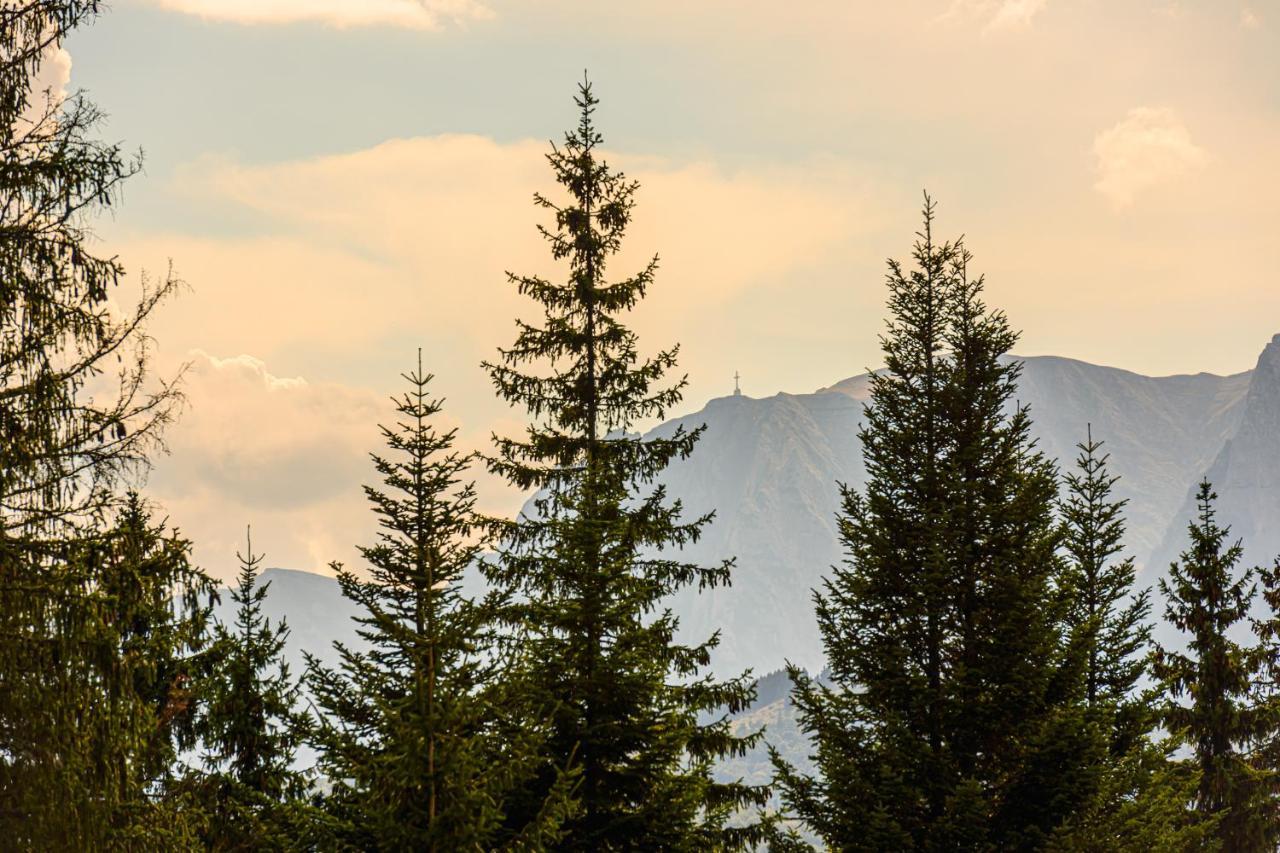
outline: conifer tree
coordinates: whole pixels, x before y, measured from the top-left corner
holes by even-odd
[[[49,610],[45,629],[50,641],[27,651],[45,683],[48,705],[4,721],[5,761],[0,767],[0,814],[4,817],[5,844],[17,849],[178,849],[194,843],[193,821],[179,800],[169,797],[179,753],[194,746],[193,680],[204,669],[211,580],[190,562],[190,543],[155,522],[139,497],[132,493],[110,527],[93,536],[82,535],[64,544],[51,570],[78,596],[72,604],[58,600]]]
[[[657,257],[630,277],[610,281],[606,276],[631,219],[637,185],[603,160],[594,115],[598,101],[586,81],[578,92],[579,124],[546,156],[565,197],[535,196],[536,204],[554,217],[554,226],[539,228],[554,258],[568,265],[564,281],[510,274],[510,282],[542,308],[542,323],[519,323],[516,342],[486,367],[501,398],[524,407],[532,420],[523,438],[498,438],[490,467],[520,489],[537,489],[533,512],[496,525],[502,549],[485,570],[494,586],[517,595],[506,614],[530,653],[528,678],[539,696],[556,707],[547,768],[575,760],[580,770],[580,813],[568,823],[563,850],[709,850],[738,848],[761,835],[757,824],[727,826],[730,816],[766,802],[766,790],[712,780],[711,764],[723,756],[742,753],[754,739],[734,736],[725,715],[748,706],[753,691],[746,677],[721,682],[703,673],[717,639],[691,646],[676,642],[677,621],[664,604],[677,589],[728,584],[732,562],[706,567],[680,561],[678,550],[698,537],[710,516],[685,521],[680,508],[654,480],[671,461],[689,456],[702,431],[679,429],[670,437],[645,439],[627,432],[647,418],[661,417],[680,401],[684,380],[663,386],[663,376],[676,365],[676,348],[641,358],[636,334],[623,323],[655,279]],[[545,794],[550,776],[532,789],[534,803]]]
[[[913,250],[915,270],[889,261],[889,324],[882,340],[886,369],[873,375],[865,425],[860,434],[869,477],[863,494],[843,486],[839,530],[847,554],[814,597],[833,685],[819,685],[793,667],[794,695],[801,725],[813,738],[818,776],[808,777],[774,756],[784,806],[830,847],[848,850],[960,850],[1036,848],[1065,817],[1075,779],[1059,770],[1082,733],[1064,695],[1057,695],[1061,646],[1051,580],[1057,575],[1054,466],[1034,449],[1026,407],[1010,406],[1021,366],[1006,355],[1017,338],[1003,315],[982,305],[982,279],[968,278],[969,255],[961,243],[937,243],[933,236],[934,204],[926,195],[923,226]]]
[[[1077,472],[1066,475],[1067,497],[1062,507],[1065,559],[1061,584],[1067,600],[1066,629],[1083,649],[1083,694],[1088,711],[1113,716],[1106,724],[1114,733],[1108,751],[1119,756],[1137,743],[1153,727],[1147,704],[1136,692],[1145,673],[1151,635],[1149,591],[1134,589],[1135,569],[1132,557],[1120,559],[1125,528],[1123,514],[1125,501],[1112,499],[1113,487],[1119,478],[1107,473],[1108,454],[1100,453],[1102,442],[1094,440],[1090,426],[1086,442],[1078,446]]]
[[[1108,458],[1089,427],[1086,441],[1079,445],[1075,472],[1065,476],[1066,494],[1061,506],[1064,556],[1058,590],[1063,597],[1064,657],[1062,676],[1077,683],[1068,685],[1066,695],[1078,698],[1082,739],[1072,757],[1079,784],[1073,792],[1071,813],[1047,846],[1056,851],[1196,850],[1205,830],[1193,820],[1187,808],[1198,782],[1195,773],[1170,760],[1171,744],[1155,743],[1150,736],[1159,721],[1152,691],[1140,689],[1147,672],[1151,636],[1149,592],[1134,590],[1135,570],[1132,558],[1122,558],[1125,502],[1111,497],[1118,477],[1108,474]]]
[[[197,777],[194,791],[205,821],[202,841],[213,850],[291,850],[296,844],[301,801],[309,788],[308,780],[295,766],[298,749],[310,731],[310,716],[299,708],[301,684],[291,676],[283,654],[289,631],[283,619],[273,625],[262,609],[271,584],[258,582],[262,554],[255,554],[247,532],[245,553],[236,555],[240,563],[238,582],[229,595],[236,606],[234,623],[229,627],[220,623],[214,627],[211,671],[199,680],[197,691],[201,706],[198,723],[205,772]]]
[[[390,454],[372,456],[384,487],[364,489],[381,526],[376,545],[359,549],[370,570],[366,581],[335,563],[343,595],[361,608],[359,633],[368,649],[335,644],[341,660],[335,669],[309,660],[309,684],[320,713],[316,744],[330,791],[325,798],[328,838],[321,845],[346,849],[438,851],[543,848],[556,837],[569,804],[570,776],[559,777],[534,814],[514,822],[507,807],[513,791],[534,773],[541,728],[508,678],[509,664],[493,645],[491,612],[498,602],[466,598],[459,581],[476,560],[480,544],[475,538],[474,485],[461,482],[472,458],[453,450],[456,430],[438,431],[433,423],[442,403],[429,397],[419,355],[419,370],[404,376],[410,389],[395,402],[400,421],[381,430]]]
[[[120,187],[140,164],[94,136],[101,114],[86,98],[43,89],[41,75],[70,32],[94,19],[100,4],[94,0],[35,0],[8,4],[0,12],[0,353],[0,837],[9,843],[47,849],[100,844],[130,815],[149,811],[135,800],[147,761],[140,753],[155,744],[154,716],[131,715],[141,685],[130,685],[142,667],[120,643],[144,643],[162,660],[170,658],[154,647],[155,635],[179,641],[182,633],[135,636],[126,629],[134,615],[149,625],[157,599],[167,603],[176,593],[166,582],[200,582],[182,546],[146,526],[139,504],[117,518],[119,477],[141,465],[178,400],[172,386],[146,393],[148,352],[141,324],[176,282],[145,283],[133,313],[109,311],[108,301],[125,271],[117,259],[96,255],[90,244],[92,216],[117,200]],[[131,541],[146,570],[118,550]],[[130,597],[118,598],[116,584],[130,578]]]
[[[1259,818],[1265,827],[1263,838],[1273,848],[1280,847],[1280,557],[1270,566],[1257,568],[1257,575],[1265,607],[1262,614],[1252,620],[1260,659],[1260,670],[1254,681],[1251,699],[1255,714],[1251,763],[1260,772],[1259,781],[1265,785],[1259,796]]]
[[[1266,718],[1252,701],[1254,684],[1264,665],[1264,647],[1245,644],[1231,635],[1247,619],[1256,590],[1254,569],[1236,570],[1243,550],[1240,542],[1227,546],[1228,529],[1217,524],[1214,502],[1217,497],[1208,481],[1201,482],[1197,494],[1198,517],[1188,525],[1190,545],[1170,567],[1168,577],[1160,580],[1167,621],[1190,638],[1184,652],[1157,647],[1153,660],[1153,673],[1165,691],[1163,714],[1165,728],[1191,748],[1200,778],[1194,806],[1202,816],[1215,822],[1214,833],[1222,849],[1241,853],[1274,849],[1274,827],[1269,825],[1268,772],[1251,765],[1249,751]]]

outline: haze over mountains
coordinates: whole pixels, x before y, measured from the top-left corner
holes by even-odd
[[[712,666],[719,673],[770,672],[789,660],[814,670],[822,667],[821,647],[812,614],[811,591],[841,554],[836,537],[837,481],[860,487],[866,478],[856,434],[862,422],[869,377],[864,373],[807,394],[780,393],[763,399],[735,396],[711,399],[702,410],[655,427],[654,435],[706,424],[707,431],[690,459],[674,464],[662,478],[672,495],[683,499],[688,515],[716,510],[716,520],[685,555],[702,563],[736,555],[737,567],[732,588],[681,595],[671,603],[689,639],[701,639],[719,628],[722,640]],[[1280,338],[1278,334],[1263,352],[1255,370],[1228,376],[1205,374],[1153,377],[1053,356],[1026,357],[1018,398],[1030,407],[1041,449],[1069,467],[1089,425],[1111,455],[1112,472],[1121,476],[1117,496],[1128,499],[1129,549],[1142,566],[1139,585],[1150,585],[1180,548],[1194,486],[1207,471],[1221,497],[1221,517],[1246,539],[1250,560],[1269,562],[1280,549]],[[293,632],[290,657],[296,667],[304,648],[326,656],[329,638],[351,639],[350,606],[339,597],[336,582],[307,572],[270,571],[266,576],[274,582],[267,602],[272,616],[286,615]]]

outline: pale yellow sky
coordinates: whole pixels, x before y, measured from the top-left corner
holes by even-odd
[[[966,235],[990,297],[1024,333],[1021,353],[1063,355],[1152,373],[1245,371],[1280,324],[1280,287],[1273,266],[1280,171],[1280,2],[1130,0],[945,0],[892,3],[661,2],[624,4],[383,0],[369,5],[303,0],[226,4],[189,0],[131,0],[120,15],[188,41],[192,75],[240,50],[267,63],[237,68],[236,102],[210,83],[206,114],[150,131],[115,119],[111,132],[148,147],[163,165],[143,177],[139,203],[102,227],[105,242],[133,268],[161,269],[169,257],[193,290],[165,310],[152,329],[167,368],[191,359],[190,408],[151,484],[175,521],[196,539],[201,561],[223,575],[247,521],[275,564],[317,570],[331,559],[348,559],[369,528],[359,491],[395,379],[420,347],[468,447],[483,447],[490,431],[518,429],[520,417],[495,401],[478,363],[512,339],[512,318],[526,307],[505,282],[503,270],[554,272],[536,235],[532,192],[552,189],[543,140],[572,122],[573,70],[589,64],[604,103],[599,116],[613,160],[643,184],[624,268],[660,253],[659,280],[633,320],[650,350],[678,341],[690,383],[686,412],[730,390],[736,369],[749,396],[810,391],[877,364],[884,257],[907,255],[924,187],[939,199],[942,232]],[[355,93],[331,94],[327,63],[395,55],[397,75],[362,78]],[[321,130],[271,135],[273,116],[330,98],[339,116]],[[88,84],[109,112],[115,77],[96,82],[91,32],[73,47],[73,83]],[[129,79],[138,98],[161,84],[140,67]],[[514,498],[486,482],[486,506],[510,509]],[[431,111],[407,109],[419,88]]]

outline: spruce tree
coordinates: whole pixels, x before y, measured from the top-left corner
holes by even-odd
[[[310,659],[308,681],[320,713],[316,744],[329,791],[324,802],[328,818],[321,844],[346,849],[443,851],[493,849],[542,849],[555,838],[569,805],[570,776],[559,776],[534,813],[512,821],[508,805],[514,790],[531,776],[540,757],[535,748],[543,727],[512,687],[509,662],[493,644],[493,614],[496,600],[466,598],[460,580],[478,556],[474,485],[461,482],[472,458],[453,450],[456,430],[439,431],[432,423],[442,407],[426,390],[432,377],[422,372],[419,354],[419,370],[405,375],[410,390],[395,401],[399,422],[381,430],[390,454],[372,456],[384,487],[364,489],[381,526],[377,544],[359,549],[370,570],[365,580],[335,563],[343,595],[361,608],[359,634],[368,648],[336,645],[340,660],[335,669]]]
[[[1260,658],[1260,670],[1254,681],[1251,699],[1255,713],[1251,764],[1260,771],[1259,781],[1266,786],[1260,794],[1259,817],[1264,826],[1264,840],[1274,848],[1280,846],[1280,557],[1272,565],[1258,568],[1257,575],[1265,607],[1262,614],[1252,620]]]
[[[522,490],[537,490],[532,512],[496,525],[502,549],[485,571],[495,587],[517,595],[506,614],[530,653],[528,678],[540,699],[555,706],[547,768],[574,761],[580,769],[580,812],[567,824],[566,850],[707,850],[740,848],[760,835],[758,824],[727,825],[739,811],[764,805],[766,790],[712,780],[711,767],[719,757],[742,753],[754,739],[734,736],[725,713],[744,709],[753,694],[747,677],[721,682],[704,673],[717,639],[689,646],[676,641],[677,621],[665,603],[677,589],[728,584],[732,562],[705,567],[679,560],[679,549],[697,538],[711,516],[688,520],[655,479],[670,462],[690,455],[702,429],[645,439],[628,432],[647,418],[661,418],[680,401],[684,380],[664,385],[663,376],[676,365],[676,348],[641,358],[636,334],[623,323],[655,279],[657,257],[629,278],[606,278],[632,216],[637,184],[605,162],[594,117],[598,101],[586,81],[577,94],[579,124],[546,156],[564,197],[535,196],[536,204],[554,217],[554,225],[540,228],[554,259],[567,265],[565,280],[509,274],[512,285],[542,308],[542,323],[520,322],[516,341],[497,362],[485,364],[500,397],[525,408],[532,420],[523,438],[497,438],[491,469]],[[535,804],[551,784],[549,775],[530,791]]]
[[[9,843],[47,849],[103,845],[129,815],[149,813],[148,804],[135,800],[157,729],[146,730],[147,714],[131,715],[141,686],[130,684],[145,668],[119,643],[144,644],[159,655],[151,636],[139,637],[127,629],[133,615],[150,625],[156,600],[169,601],[177,591],[165,583],[199,580],[183,548],[143,525],[141,506],[126,507],[117,531],[118,480],[141,465],[178,400],[172,388],[161,383],[157,394],[146,393],[148,350],[140,327],[157,303],[175,289],[171,279],[145,286],[133,313],[108,308],[124,270],[117,258],[99,256],[90,245],[92,217],[116,201],[121,186],[140,164],[95,136],[101,113],[86,98],[39,89],[38,76],[71,32],[96,17],[97,0],[43,0],[6,5],[0,12],[0,312],[0,837]],[[145,569],[115,549],[133,541]],[[127,595],[113,585],[129,580]]]
[[[1086,442],[1078,446],[1077,472],[1066,475],[1067,496],[1062,508],[1065,560],[1061,586],[1067,602],[1064,627],[1083,649],[1083,699],[1089,712],[1113,717],[1105,722],[1113,735],[1108,746],[1110,753],[1120,755],[1139,742],[1153,727],[1147,704],[1136,692],[1146,672],[1151,632],[1149,591],[1134,589],[1136,569],[1132,557],[1120,558],[1125,530],[1123,512],[1126,501],[1112,499],[1113,487],[1119,478],[1107,473],[1108,455],[1101,453],[1102,442],[1094,440],[1090,426]]]
[[[843,486],[839,530],[847,555],[814,596],[833,686],[818,685],[797,669],[791,670],[800,722],[813,739],[818,776],[808,777],[774,756],[784,806],[831,848],[851,850],[962,850],[1035,848],[1063,821],[1075,780],[1060,771],[1082,733],[1064,695],[1057,695],[1062,647],[1052,584],[1058,571],[1055,467],[1034,448],[1027,408],[1011,405],[1021,365],[1006,355],[1018,337],[1001,314],[981,302],[983,280],[968,277],[969,255],[961,243],[937,243],[933,237],[934,204],[926,195],[924,224],[913,249],[914,270],[889,261],[889,327],[882,340],[886,369],[873,375],[861,440],[869,478],[863,493]]]
[[[1147,674],[1151,637],[1149,591],[1135,591],[1135,567],[1132,558],[1122,558],[1125,501],[1111,497],[1118,477],[1108,474],[1109,458],[1089,428],[1076,460],[1076,471],[1065,476],[1066,493],[1061,508],[1064,557],[1058,585],[1063,600],[1064,656],[1062,671],[1067,695],[1078,702],[1083,740],[1072,759],[1079,783],[1072,793],[1073,807],[1067,821],[1055,831],[1048,849],[1063,851],[1193,850],[1204,834],[1186,809],[1197,783],[1196,775],[1170,760],[1171,744],[1151,740],[1159,718],[1150,690],[1141,688]]]
[[[1251,698],[1264,663],[1264,647],[1247,644],[1232,636],[1247,620],[1256,591],[1254,569],[1236,570],[1243,550],[1240,541],[1227,546],[1229,528],[1218,525],[1211,485],[1204,480],[1197,489],[1197,518],[1188,525],[1190,545],[1170,567],[1168,577],[1160,580],[1167,621],[1190,638],[1184,651],[1156,648],[1152,670],[1164,689],[1163,720],[1167,729],[1193,751],[1193,763],[1201,775],[1194,803],[1199,814],[1215,823],[1214,834],[1223,849],[1241,853],[1274,849],[1274,827],[1269,825],[1268,773],[1251,765],[1249,750],[1266,718]]]
[[[171,796],[180,753],[195,746],[193,682],[206,667],[207,626],[213,582],[190,562],[190,542],[155,522],[140,498],[132,493],[109,527],[68,541],[51,569],[76,597],[72,602],[57,601],[48,609],[43,630],[49,641],[28,650],[28,661],[37,668],[49,705],[32,709],[29,717],[5,719],[5,761],[0,767],[0,814],[4,817],[5,843],[16,849],[179,849],[194,844],[194,820],[180,797]]]
[[[241,571],[230,596],[236,607],[234,624],[214,626],[211,670],[199,680],[196,690],[200,706],[198,726],[205,773],[195,776],[193,795],[204,811],[203,843],[215,850],[291,850],[296,842],[301,801],[310,788],[306,776],[296,768],[297,751],[310,731],[310,716],[299,708],[301,684],[292,677],[283,655],[289,631],[283,619],[273,625],[262,609],[271,584],[258,581],[262,554],[254,554],[250,534],[246,535],[246,552],[237,555]]]

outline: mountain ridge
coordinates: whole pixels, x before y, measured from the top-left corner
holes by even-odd
[[[737,395],[712,398],[699,409],[655,426],[645,434],[664,437],[680,426],[708,428],[691,456],[670,466],[658,480],[684,505],[686,517],[716,513],[701,539],[684,550],[682,558],[709,564],[731,557],[737,560],[732,587],[701,592],[685,591],[670,600],[685,639],[700,642],[719,630],[721,642],[711,664],[717,673],[770,672],[790,661],[816,672],[822,667],[821,644],[812,612],[812,591],[841,556],[836,529],[840,481],[861,489],[866,476],[857,436],[869,387],[869,373],[860,373],[809,393],[782,392],[759,398]],[[1280,337],[1276,335],[1253,370],[1224,375],[1203,372],[1156,377],[1059,356],[1015,357],[1024,364],[1017,399],[1030,407],[1038,446],[1066,470],[1089,426],[1111,456],[1112,472],[1121,476],[1116,496],[1128,500],[1126,549],[1141,565],[1140,585],[1154,584],[1194,483],[1215,465],[1223,471],[1224,516],[1262,505],[1264,516],[1245,518],[1240,532],[1261,530],[1272,503],[1245,500],[1258,486],[1256,468],[1266,471],[1262,483],[1280,514]],[[314,586],[287,595],[289,607],[279,607],[296,634],[296,644],[326,657],[324,636],[349,622],[350,608],[328,614],[312,599],[321,592]],[[272,570],[282,588],[300,580],[282,570]],[[1255,461],[1257,454],[1272,454],[1277,463]]]

